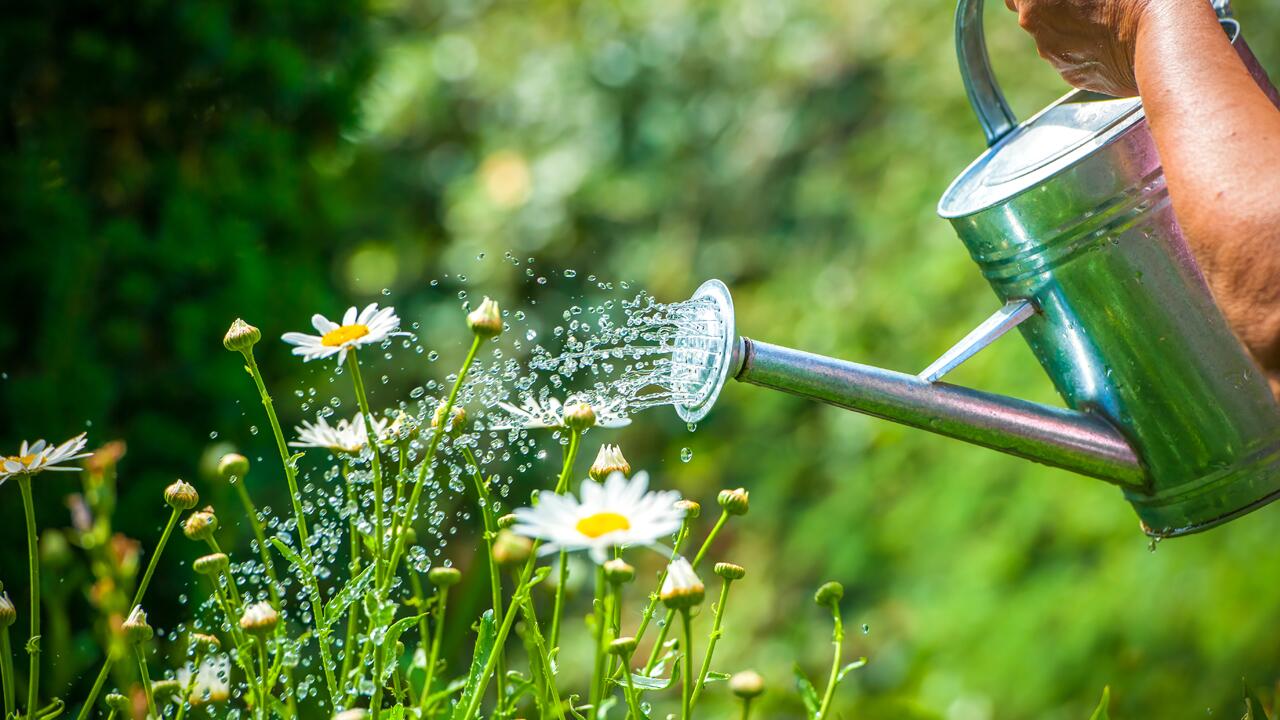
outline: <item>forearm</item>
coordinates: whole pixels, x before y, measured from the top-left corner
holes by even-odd
[[[1142,18],[1136,41],[1136,78],[1162,161],[1175,213],[1187,239],[1230,324],[1264,369],[1280,370],[1280,114],[1257,85],[1220,29],[1216,18],[1205,0],[1156,0]]]

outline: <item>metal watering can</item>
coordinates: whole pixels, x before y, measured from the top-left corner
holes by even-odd
[[[694,423],[710,410],[727,378],[801,395],[1108,481],[1120,487],[1150,536],[1171,537],[1207,529],[1269,503],[1280,494],[1280,409],[1264,376],[1230,330],[1192,258],[1174,218],[1159,159],[1139,101],[1073,91],[1020,125],[1002,96],[990,66],[981,24],[983,0],[961,0],[957,15],[957,52],[969,97],[990,148],[955,180],[939,202],[939,215],[949,220],[1004,306],[918,376],[815,355],[736,336],[729,289],[715,279],[704,284],[691,299],[700,319],[676,340],[672,379],[696,399],[676,407],[682,418]],[[1016,326],[1070,409],[1052,407],[938,382],[950,370]],[[1275,99],[1276,93],[1245,44],[1225,2],[1217,5],[1223,26],[1261,86]]]

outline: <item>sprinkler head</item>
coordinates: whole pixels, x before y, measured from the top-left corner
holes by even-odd
[[[703,283],[691,297],[690,302],[698,305],[694,319],[681,329],[674,341],[675,348],[671,358],[671,387],[687,392],[691,399],[675,405],[678,416],[688,423],[696,423],[710,411],[737,361],[737,341],[733,303],[728,289],[721,281],[713,279]]]

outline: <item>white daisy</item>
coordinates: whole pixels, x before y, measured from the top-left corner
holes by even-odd
[[[647,492],[648,476],[645,472],[637,473],[630,481],[619,471],[609,476],[603,484],[584,480],[581,489],[581,501],[571,494],[561,495],[542,493],[536,506],[516,509],[513,532],[545,541],[538,551],[543,554],[564,550],[588,550],[593,560],[601,565],[610,558],[610,549],[654,545],[662,538],[674,534],[680,527],[685,512],[674,505],[681,497],[677,491]]]
[[[33,475],[46,470],[53,471],[80,471],[81,467],[67,467],[60,464],[90,457],[92,453],[81,453],[86,444],[86,433],[81,434],[55,447],[42,439],[30,444],[24,440],[16,455],[3,457],[0,467],[0,485],[11,476],[22,474]]]
[[[192,670],[190,664],[178,670],[177,679],[183,688],[190,686],[191,690],[187,701],[196,706],[224,702],[229,698],[230,692],[229,678],[230,674],[230,658],[225,655],[217,655],[203,660],[195,674],[194,682],[192,679]]]
[[[359,312],[354,305],[346,311],[341,324],[333,322],[319,314],[312,315],[312,323],[319,335],[294,332],[284,333],[282,341],[295,346],[292,353],[303,357],[305,361],[327,358],[336,354],[339,364],[344,362],[348,351],[366,345],[378,343],[393,335],[406,335],[410,333],[398,332],[399,320],[392,307],[379,308],[377,303],[371,303]]]
[[[288,443],[290,447],[326,449],[336,454],[358,455],[370,441],[364,415],[359,413],[352,420],[340,419],[336,425],[330,425],[324,416],[319,416],[314,424],[303,420],[302,425],[294,427],[298,439]],[[380,437],[384,434],[387,424],[387,420],[374,417],[375,433]]]
[[[557,398],[549,398],[541,404],[531,396],[525,396],[519,406],[500,401],[496,404],[509,415],[489,427],[490,430],[539,429],[564,427],[563,405]],[[591,402],[596,417],[595,426],[606,428],[620,428],[631,424],[631,420],[620,407],[620,401]]]

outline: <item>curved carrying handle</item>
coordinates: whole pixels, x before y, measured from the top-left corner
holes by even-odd
[[[956,14],[955,37],[957,55],[962,78],[971,105],[981,124],[988,146],[994,145],[1017,126],[1017,121],[999,86],[991,66],[986,44],[983,23],[984,0],[960,0]]]
[[[956,17],[955,40],[960,71],[970,103],[981,124],[988,146],[993,146],[1015,128],[1018,123],[999,86],[991,66],[985,40],[983,21],[984,0],[959,0]],[[1213,8],[1220,18],[1226,19],[1232,16],[1231,0],[1212,0]]]

